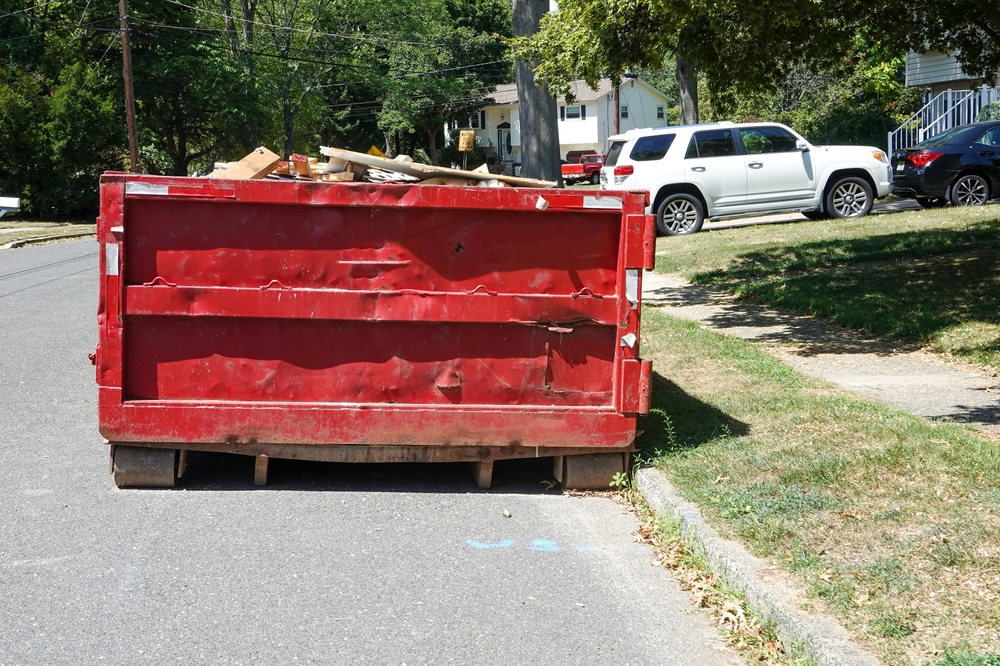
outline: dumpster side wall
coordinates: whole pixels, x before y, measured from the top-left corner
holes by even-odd
[[[101,430],[109,440],[137,442],[225,442],[463,446],[630,446],[648,378],[638,354],[640,268],[650,261],[649,228],[641,195],[592,196],[562,191],[353,184],[341,185],[108,175],[102,180],[100,338],[97,356]]]

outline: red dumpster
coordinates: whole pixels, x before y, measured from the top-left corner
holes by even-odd
[[[479,484],[488,488],[495,459],[554,456],[556,476],[568,487],[606,486],[612,474],[625,468],[635,435],[636,415],[649,411],[650,363],[639,358],[641,270],[653,265],[654,227],[641,194],[567,190],[180,178],[106,173],[101,182],[99,340],[96,352],[100,431],[110,444],[116,483],[123,486],[173,486],[188,450],[225,452],[257,456],[257,483],[264,483],[269,457],[348,462],[399,461],[466,461],[474,463]]]

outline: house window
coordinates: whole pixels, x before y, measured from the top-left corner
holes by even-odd
[[[664,119],[665,114],[664,111],[664,107],[662,106],[657,106],[656,109],[657,119]]]
[[[468,124],[469,129],[485,129],[485,110],[482,110],[475,114],[469,117]]]
[[[626,105],[621,105],[620,108],[620,117],[624,119],[630,118],[629,117],[629,113],[628,106]]]
[[[566,119],[568,120],[581,119],[581,106],[567,106],[566,109]]]

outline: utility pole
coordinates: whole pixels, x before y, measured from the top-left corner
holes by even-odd
[[[620,79],[615,84],[613,89],[614,93],[614,135],[618,135],[620,132],[620,95],[619,91],[620,87]]]
[[[132,77],[131,54],[129,36],[128,18],[126,0],[120,0],[120,21],[122,42],[123,72],[125,95],[125,101],[128,131],[130,159],[130,171],[138,174],[138,151],[134,96]]]

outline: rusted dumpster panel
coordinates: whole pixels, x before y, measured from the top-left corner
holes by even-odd
[[[529,448],[630,448],[635,434],[635,415],[648,410],[650,364],[639,360],[641,269],[652,266],[653,228],[641,194],[528,189],[216,180],[109,174],[102,178],[98,238],[102,245],[97,368],[100,431],[111,442],[262,453],[271,445],[298,451],[307,445],[452,447],[466,460],[469,447],[480,447],[479,458],[519,457]]]

